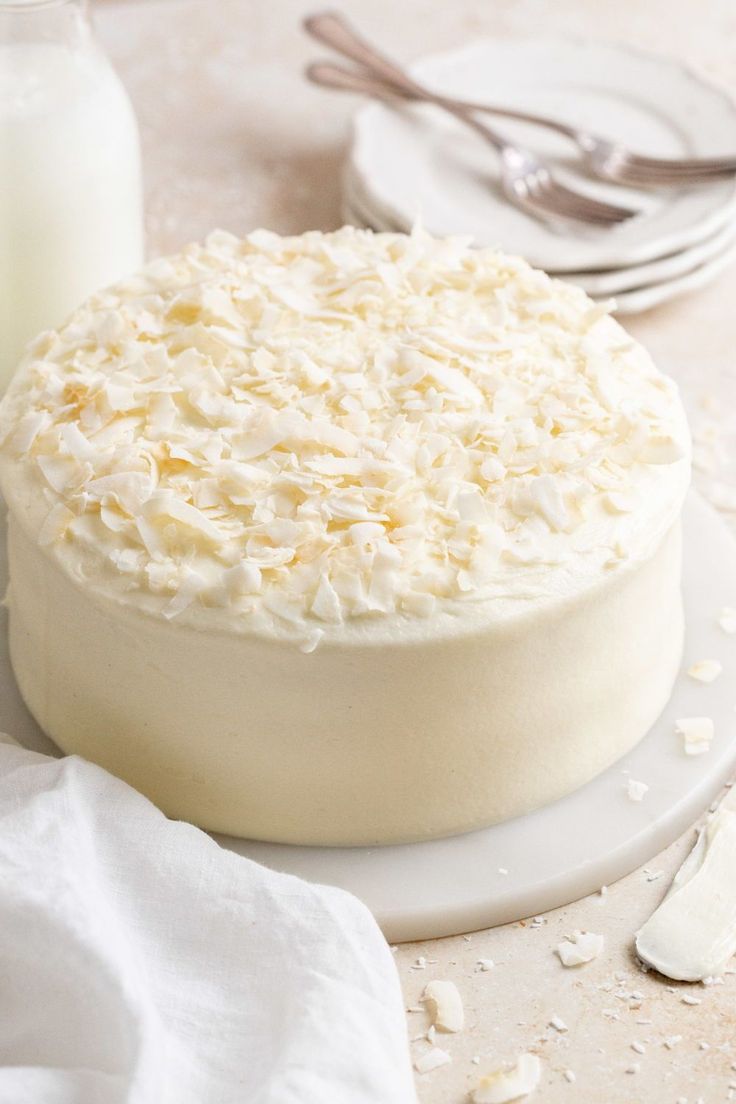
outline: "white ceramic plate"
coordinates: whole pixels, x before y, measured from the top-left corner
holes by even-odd
[[[736,244],[732,241],[720,254],[692,271],[673,279],[627,292],[616,294],[614,298],[616,304],[615,313],[620,315],[640,313],[686,293],[701,289],[711,282],[736,259]]]
[[[408,845],[370,848],[328,848],[285,846],[219,837],[221,844],[270,867],[349,890],[366,901],[391,941],[432,938],[508,922],[551,909],[609,884],[653,857],[691,824],[725,782],[736,764],[736,742],[733,737],[736,636],[727,636],[716,624],[721,606],[733,603],[736,592],[736,562],[733,539],[713,509],[692,493],[686,505],[684,586],[687,630],[683,670],[695,660],[713,656],[723,662],[723,675],[709,687],[681,674],[666,709],[645,738],[629,754],[583,788],[545,808],[487,829],[448,839]],[[0,607],[0,728],[35,750],[58,755],[58,750],[42,733],[22,703],[10,666],[5,625],[8,612]],[[674,731],[674,718],[702,714],[715,718],[715,737],[707,755],[686,757]],[[4,507],[0,501],[0,592],[5,590],[7,579]],[[632,802],[625,791],[628,778],[646,782],[650,788],[642,802]]]
[[[350,222],[356,225],[363,225],[378,231],[397,232],[405,229],[383,213],[373,208],[370,201],[361,188],[360,182],[356,177],[351,165],[347,164],[344,169],[342,179],[343,216]]]
[[[420,215],[429,229],[436,234],[469,234],[478,242],[524,255],[535,265],[557,273],[596,270],[640,264],[679,251],[716,232],[736,207],[736,182],[731,177],[702,187],[639,193],[576,176],[577,184],[593,195],[641,205],[643,214],[609,231],[582,227],[573,238],[570,228],[544,223],[511,206],[499,191],[496,154],[457,121],[429,106],[410,106],[397,110],[371,103],[356,114],[350,163],[373,213],[404,230]],[[545,112],[611,136],[651,155],[680,156],[733,153],[736,148],[736,109],[725,92],[706,83],[677,62],[619,46],[562,38],[558,39],[502,39],[477,42],[461,50],[423,60],[414,70],[424,81],[455,95]],[[556,134],[505,121],[498,124],[509,137],[528,144],[564,167],[577,163],[571,145]]]
[[[666,257],[645,264],[594,273],[565,273],[560,275],[581,287],[591,296],[602,297],[641,289],[691,273],[704,264],[720,256],[736,241],[736,220],[731,220],[704,241]]]

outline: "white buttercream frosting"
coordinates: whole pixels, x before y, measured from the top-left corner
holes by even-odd
[[[308,651],[336,626],[359,619],[423,619],[463,601],[513,601],[574,591],[602,571],[651,554],[679,512],[688,477],[689,436],[676,390],[639,345],[580,291],[532,269],[520,259],[425,235],[378,234],[347,228],[286,238],[260,230],[241,241],[221,231],[87,301],[61,328],[36,340],[0,409],[2,490],[43,546],[86,583],[173,619],[209,607],[236,627],[269,628],[297,636]]]
[[[695,846],[676,875],[663,901],[637,934],[636,951],[642,959],[665,975],[677,980],[694,981],[721,974],[736,950],[736,885],[733,874],[736,857],[736,789],[731,789],[700,831]]]

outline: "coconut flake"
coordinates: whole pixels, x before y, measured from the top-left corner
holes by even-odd
[[[556,951],[564,967],[573,967],[588,963],[598,957],[604,948],[604,937],[596,933],[576,931],[571,938],[565,940],[558,944]]]
[[[262,584],[262,571],[256,564],[242,561],[225,571],[223,578],[228,592],[233,596],[254,594],[260,591]]]
[[[451,1055],[440,1047],[433,1047],[415,1060],[414,1066],[418,1073],[422,1074],[431,1072],[451,1062]]]
[[[603,496],[603,504],[609,512],[616,514],[630,513],[636,507],[636,500],[632,494],[612,491]]]
[[[421,1000],[426,1003],[433,1023],[437,1030],[442,1032],[453,1033],[461,1031],[464,1025],[464,1012],[461,996],[456,986],[452,981],[444,980],[433,980],[426,986]]]
[[[44,410],[30,412],[22,417],[10,439],[10,448],[13,452],[23,454],[29,451],[40,433],[50,425],[52,420],[50,413]]]
[[[38,537],[39,544],[45,547],[53,544],[64,536],[69,526],[73,522],[75,515],[62,503],[57,503],[47,515],[41,527]]]
[[[196,531],[218,546],[223,543],[223,537],[220,530],[206,517],[204,513],[192,505],[177,498],[169,492],[157,492],[148,499],[145,505],[146,516],[150,519],[155,519],[164,516],[179,522],[188,528]]]
[[[646,464],[658,465],[663,464],[672,464],[683,458],[686,454],[683,444],[668,434],[652,434],[649,438],[639,454],[639,459]]]
[[[536,1055],[526,1053],[519,1056],[515,1066],[510,1069],[500,1069],[480,1078],[478,1085],[471,1093],[472,1104],[506,1104],[531,1094],[538,1085],[541,1077],[541,1061]]]
[[[310,654],[315,651],[324,636],[324,630],[317,628],[310,631],[309,635],[299,646],[299,650],[305,654]]]
[[[721,673],[723,669],[722,665],[719,661],[711,659],[697,661],[687,669],[687,674],[697,681],[705,683],[712,683]]]
[[[49,485],[60,494],[64,493],[71,483],[78,482],[80,476],[80,467],[77,461],[72,457],[57,455],[43,455],[38,458],[38,465]]]
[[[545,475],[533,479],[529,486],[529,495],[540,513],[553,531],[563,531],[569,526],[569,515],[559,485],[551,475]]]
[[[95,448],[85,435],[81,432],[77,423],[73,422],[65,423],[61,428],[61,432],[62,438],[69,452],[76,460],[81,461],[89,459],[95,455]]]
[[[173,619],[186,609],[205,588],[206,582],[197,572],[190,572],[178,588],[177,593],[163,609],[163,615],[169,620]]]
[[[736,633],[736,608],[724,606],[719,615],[718,622],[723,631],[731,635]]]
[[[105,497],[112,495],[129,514],[137,515],[150,495],[152,481],[150,475],[136,471],[129,471],[112,474],[88,481],[85,485],[85,490],[87,494],[100,501]]]
[[[322,621],[338,623],[342,620],[341,605],[339,597],[327,576],[323,575],[320,580],[316,593],[311,605],[311,612]]]
[[[683,738],[685,754],[693,756],[706,753],[709,749],[714,735],[714,724],[712,719],[708,717],[689,717],[676,720],[675,727],[677,734]]]
[[[627,782],[627,794],[630,800],[636,802],[641,802],[648,791],[649,787],[646,783],[629,778]]]

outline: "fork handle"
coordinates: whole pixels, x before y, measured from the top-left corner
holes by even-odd
[[[366,72],[339,67],[326,62],[315,62],[308,65],[305,70],[305,74],[312,83],[324,87],[341,91],[353,92],[394,104],[398,102],[414,101],[424,98],[397,87],[391,82],[373,77]]]
[[[304,28],[312,37],[369,70],[374,74],[393,84],[407,92],[420,93],[425,92],[403,69],[375,48],[354,29],[345,17],[337,12],[325,11],[304,18]]]
[[[432,103],[448,112],[480,134],[502,154],[509,149],[509,144],[502,135],[475,117],[466,105],[432,92],[409,76],[402,68],[377,50],[353,29],[349,22],[338,12],[325,11],[305,18],[303,26],[312,37],[359,64],[366,72],[366,81],[370,82],[370,77],[376,78],[369,89],[368,83],[359,88],[357,84],[360,74],[356,74],[352,85],[339,81],[334,74],[347,72],[324,62],[308,68],[307,75],[317,83],[388,99],[386,83],[400,96]],[[314,75],[317,70],[327,79],[320,79]],[[328,75],[328,70],[333,72],[332,80]]]
[[[416,99],[416,95],[398,87],[392,82],[375,78],[365,71],[344,68],[328,62],[313,62],[306,67],[305,74],[310,81],[321,86],[338,90],[359,93],[369,96],[390,96],[397,100]]]
[[[434,93],[414,80],[407,72],[374,47],[354,29],[347,19],[338,12],[326,11],[305,17],[303,27],[310,36],[356,62],[370,72],[415,97],[426,99],[452,110],[456,114],[460,111],[495,115],[530,123],[554,130],[573,140],[577,140],[579,131],[575,128],[558,120],[518,110],[482,103],[464,101]],[[335,84],[331,86],[347,89],[347,85]]]

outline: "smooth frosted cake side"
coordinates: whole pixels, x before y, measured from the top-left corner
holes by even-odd
[[[41,725],[63,749],[94,759],[147,794],[168,813],[231,834],[302,843],[377,843],[442,836],[518,815],[582,785],[639,741],[664,705],[678,668],[682,644],[679,518],[689,478],[689,436],[677,390],[626,332],[580,291],[533,270],[520,260],[423,235],[379,235],[347,228],[285,239],[260,230],[242,241],[220,232],[88,301],[62,328],[35,341],[0,408],[0,482],[9,507],[11,657],[22,694]]]

